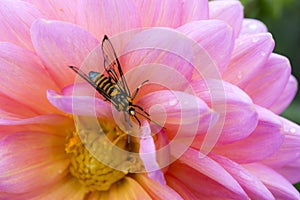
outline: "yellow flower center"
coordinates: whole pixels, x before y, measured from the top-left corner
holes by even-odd
[[[68,140],[65,150],[70,156],[71,163],[70,166],[70,173],[79,180],[80,183],[85,186],[91,191],[105,191],[109,189],[111,185],[120,180],[137,167],[140,168],[142,167],[141,161],[135,159],[130,156],[130,152],[137,152],[138,144],[133,138],[130,143],[128,143],[127,134],[122,131],[116,126],[114,127],[107,127],[95,134],[95,131],[81,130],[77,132],[73,132],[73,135]],[[120,148],[128,152],[120,155],[117,155],[113,148]],[[96,158],[101,158],[100,161]],[[110,166],[107,166],[108,162]]]

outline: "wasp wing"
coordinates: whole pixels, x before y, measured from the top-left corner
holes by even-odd
[[[131,94],[127,84],[119,61],[117,57],[116,53],[112,44],[108,37],[105,35],[102,41],[102,50],[104,61],[104,68],[108,75],[111,79],[113,83],[114,83],[119,86],[120,91],[124,93],[128,96],[132,95]]]

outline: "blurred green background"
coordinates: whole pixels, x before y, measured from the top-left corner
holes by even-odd
[[[271,32],[275,40],[275,52],[284,55],[289,58],[292,66],[292,72],[299,82],[300,78],[300,0],[241,0],[244,6],[245,17],[250,18],[254,18],[258,19],[266,24],[268,28],[269,32]],[[300,124],[300,95],[299,90],[294,100],[291,104],[282,114],[285,117],[299,124]],[[300,183],[296,184],[296,186],[300,192]]]

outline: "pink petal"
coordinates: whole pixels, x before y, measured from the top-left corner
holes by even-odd
[[[121,53],[126,56],[121,58],[122,64],[125,72],[131,71],[135,74],[135,78],[142,78],[144,82],[147,78],[151,82],[155,81],[159,86],[179,89],[181,90],[187,86],[188,82],[192,78],[192,73],[195,67],[194,59],[195,53],[194,49],[196,44],[195,42],[172,29],[152,28],[141,32],[135,35],[127,42],[123,52]],[[156,76],[159,72],[160,76]],[[142,82],[137,81],[138,84]],[[145,73],[144,70],[148,70]],[[175,79],[171,77],[177,77]]]
[[[169,172],[166,176],[167,181],[168,185],[169,186],[174,190],[180,195],[181,195],[183,199],[198,199],[198,197],[193,193],[195,192],[191,191],[179,178],[181,177],[174,176],[171,174]]]
[[[7,97],[11,100],[10,104],[16,101],[16,105],[24,105],[21,107],[27,107],[27,109],[23,109],[23,111],[28,111],[28,113],[24,113],[23,116],[33,114],[32,112],[39,114],[48,113],[56,113],[58,112],[48,101],[45,94],[47,89],[57,89],[57,87],[44,68],[39,59],[35,54],[28,50],[19,47],[9,43],[0,43],[0,78],[2,82],[0,88],[1,96]]]
[[[152,1],[144,0],[134,0],[136,5],[137,10],[141,20],[141,23],[142,27],[151,27],[155,26],[164,27],[177,27],[180,25],[181,21],[182,11],[182,2],[179,0],[156,0]]]
[[[187,146],[192,145],[203,153],[205,154],[209,153],[216,144],[219,138],[219,133],[221,132],[220,128],[215,128],[215,125],[219,118],[219,114],[212,111],[212,110],[204,114],[200,117],[199,120],[189,124],[179,123],[181,124],[165,124],[166,131],[170,140],[169,144],[164,148],[168,147],[168,151],[173,148],[177,148],[177,143],[183,143],[187,145]],[[171,157],[165,162],[172,163],[182,155],[178,153],[178,155]],[[182,150],[182,154],[183,152],[186,150]]]
[[[91,50],[96,47],[98,43],[89,33],[77,26],[64,22],[54,21],[38,20],[32,25],[31,32],[32,39],[34,47],[37,53],[42,59],[46,66],[47,70],[51,76],[61,88],[68,85],[74,81],[75,74],[68,66],[72,65],[80,67],[83,61]]]
[[[194,136],[198,130],[198,124],[202,122],[209,123],[210,117],[207,116],[211,113],[211,111],[204,102],[200,99],[192,95],[185,93],[177,91],[162,90],[160,91],[154,92],[142,97],[138,103],[138,105],[142,105],[145,110],[149,110],[152,118],[154,120],[158,123],[163,126],[168,130],[168,125],[180,125],[180,127],[184,125],[190,125],[191,130],[187,131],[190,133],[190,137]],[[181,128],[181,132],[177,132],[176,137],[183,137],[187,135]],[[175,134],[172,130],[170,134]]]
[[[5,122],[7,120],[16,120],[21,119],[25,116],[21,115],[20,115],[8,112],[2,109],[0,109],[0,116],[1,118],[5,118]]]
[[[266,25],[261,22],[261,21],[254,19],[247,19],[247,18],[243,20],[242,27],[240,34],[241,35],[247,34],[251,34],[266,33],[268,31]]]
[[[266,164],[272,167],[274,167],[278,168],[293,162],[295,160],[300,158],[300,127],[299,125],[288,120],[283,118],[280,118],[281,122],[282,122],[282,126],[281,130],[284,137],[283,143],[282,144],[278,150],[274,154],[263,161]]]
[[[187,187],[193,190],[197,193],[208,195],[208,194],[226,197],[232,199],[248,199],[246,194],[238,183],[223,167],[216,162],[210,158],[191,148],[188,148],[185,152],[179,159],[179,161],[174,163],[169,170],[170,173],[177,177],[185,183]],[[178,145],[177,149],[173,149],[175,154],[179,153],[183,147],[182,145]]]
[[[233,50],[234,40],[232,29],[225,23],[221,21],[217,20],[206,20],[208,21],[202,20],[204,21],[195,21],[184,25],[178,28],[177,30],[196,41],[199,45],[205,49],[210,57],[218,67],[220,73],[224,72],[229,62],[232,51]]]
[[[68,96],[72,96],[70,95],[77,96],[91,96],[95,95],[95,89],[88,83],[80,77],[78,77],[79,80],[85,82],[77,82],[74,84],[69,85],[63,88],[61,92],[62,92],[63,95]]]
[[[75,23],[75,16],[77,5],[77,0],[70,1],[52,0],[41,1],[37,0],[24,0],[31,3],[32,4],[41,11],[44,16],[48,19],[55,20],[67,21]]]
[[[155,137],[155,143],[157,158],[158,165],[161,166],[161,170],[162,172],[166,172],[170,163],[171,163],[170,147],[169,145],[170,141],[166,133],[163,129],[158,132],[157,131]],[[152,130],[152,132],[155,132],[155,131]]]
[[[260,34],[251,35],[238,38],[236,41],[235,48],[232,55],[230,64],[227,69],[223,75],[224,80],[228,81],[242,88],[248,85],[253,79],[259,75],[274,47],[274,42],[272,38],[271,34],[265,33]]]
[[[131,65],[136,67],[128,71],[125,68],[125,76],[128,86],[132,93],[140,86],[140,84],[146,80],[150,80],[146,84],[142,86],[136,98],[137,100],[149,93],[157,91],[166,89],[173,90],[177,90],[181,91],[185,89],[189,83],[189,79],[191,78],[191,69],[185,68],[181,68],[178,70],[166,65],[154,63],[155,64],[143,64],[139,66]],[[126,66],[130,66],[127,63]],[[183,77],[186,75],[188,77]]]
[[[208,2],[205,0],[189,0],[187,1],[183,1],[182,3],[183,8],[182,13],[181,24],[184,24],[193,21],[200,20],[204,20],[208,19]]]
[[[91,0],[78,0],[77,15],[77,23],[93,34],[94,37],[100,40],[102,40],[104,34],[111,36],[125,31],[129,31],[136,28],[140,27],[140,19],[138,18],[138,14],[133,1],[131,0],[123,0],[122,3],[116,0],[105,1]]]
[[[293,75],[291,75],[286,86],[277,100],[270,106],[270,110],[278,114],[285,110],[290,103],[291,103],[295,96],[297,92],[298,87],[298,83],[296,79]]]
[[[218,142],[225,143],[229,143],[240,140],[248,136],[255,128],[257,124],[257,114],[253,104],[251,100],[246,93],[237,87],[229,83],[223,81],[213,80],[207,80],[203,81],[195,81],[191,84],[197,96],[204,100],[215,112],[219,114],[219,118],[216,124],[213,128],[214,131],[207,133],[206,140],[211,142],[212,141]],[[203,144],[206,144],[205,140]]]
[[[167,185],[162,185],[159,183],[151,179],[146,176],[141,174],[137,174],[135,177],[136,181],[143,187],[152,198],[153,199],[162,199],[160,200],[167,199],[178,200],[182,200],[181,196],[175,191]]]
[[[242,26],[243,16],[243,8],[242,4],[238,1],[230,0],[225,0],[221,1],[210,1],[209,4],[209,11],[210,19],[216,19],[223,20],[226,22],[233,28],[234,36],[237,37],[239,33]]]
[[[247,169],[254,175],[258,177],[265,185],[271,192],[275,198],[276,199],[282,199],[289,200],[300,199],[300,195],[298,191],[294,188],[292,184],[287,181],[286,179],[270,168],[264,165],[260,164],[251,164],[243,166]]]
[[[11,126],[22,125],[30,125],[35,124],[40,125],[42,124],[43,126],[46,125],[53,125],[57,126],[57,127],[66,123],[70,126],[72,126],[74,121],[67,117],[62,115],[50,114],[48,115],[40,115],[35,117],[22,119],[14,120],[0,119],[0,125],[4,125],[8,126],[13,125]],[[42,127],[44,128],[46,127]]]
[[[34,112],[34,110],[25,105],[20,102],[18,102],[13,99],[12,99],[6,95],[0,93],[0,105],[2,105],[0,111],[0,119],[16,119],[36,116],[38,114]]]
[[[258,124],[255,130],[246,138],[237,142],[231,144],[215,146],[214,152],[224,156],[239,163],[249,163],[258,161],[262,160],[276,152],[279,148],[283,141],[283,137],[281,133],[281,129],[282,127],[281,122],[277,116],[271,112],[266,109],[257,106],[258,120]]]
[[[41,191],[55,183],[66,175],[67,169],[69,162],[64,150],[64,145],[65,137],[64,137],[43,132],[19,132],[5,136],[0,142],[0,146],[4,147],[0,152],[0,191],[8,193],[15,193],[17,194],[34,191],[41,190]]]
[[[74,129],[74,120],[69,117],[61,115],[51,114],[49,115],[42,115],[35,117],[23,119],[15,119],[13,120],[1,119],[0,124],[0,139],[5,136],[11,134],[13,134],[17,132],[21,132],[25,130],[28,130],[38,132],[45,132],[49,133],[63,137],[67,137],[68,133],[73,131]],[[59,129],[63,129],[66,131],[56,131]]]
[[[273,195],[271,193],[260,180],[240,165],[224,157],[218,156],[213,156],[213,159],[216,161],[228,171],[239,183],[248,195],[250,199],[274,199]]]
[[[60,110],[66,113],[71,114],[78,115],[91,116],[95,116],[107,118],[112,118],[111,107],[113,105],[110,105],[102,100],[94,97],[88,96],[64,96],[57,93],[54,91],[50,90],[48,91],[47,92],[47,97],[51,104]]]
[[[143,132],[140,139],[140,148],[139,152],[141,160],[142,160],[148,175],[151,179],[156,181],[163,185],[167,184],[164,178],[164,175],[160,169],[160,167],[157,162],[156,157],[156,150],[154,141],[151,134],[151,130],[148,123],[144,123],[142,128],[142,132]]]
[[[207,106],[202,100],[195,96],[194,96],[193,92],[186,88],[186,93],[177,91],[171,84],[170,89],[172,90],[161,90],[165,88],[160,88],[160,90],[154,92],[150,92],[145,95],[141,95],[142,97],[137,101],[137,105],[141,106],[151,114],[151,119],[155,121],[162,126],[166,127],[166,130],[171,137],[181,138],[182,137],[191,139],[196,134],[201,134],[206,133],[209,128],[214,125],[217,120],[219,115]],[[143,90],[148,86],[148,84],[142,87]],[[151,87],[151,83],[149,83],[149,88]],[[174,81],[174,79],[170,79],[170,81]],[[174,87],[176,87],[176,83],[174,83]],[[177,81],[178,84],[181,81]],[[179,80],[177,76],[177,80]]]
[[[254,78],[244,89],[245,92],[247,92],[254,102],[259,105],[268,108],[275,101],[280,97],[287,83],[290,76],[291,71],[291,67],[289,62],[287,58],[283,56],[276,54],[271,54],[268,61],[265,65],[260,71],[257,77]]]
[[[30,28],[32,23],[37,19],[42,17],[41,13],[32,5],[28,3],[18,0],[14,1],[6,0],[2,0],[0,3],[0,26],[2,31],[0,33],[0,40],[10,42],[25,48],[32,50],[33,48],[31,43],[30,32]]]
[[[168,173],[166,175],[168,181],[170,176],[172,177],[176,177],[185,188],[184,193],[177,189],[178,186],[173,189],[184,197],[185,195],[189,195],[189,191],[191,191],[193,199],[213,199],[217,200],[226,199],[245,199],[231,191],[226,188],[222,185],[213,180],[205,175],[183,164],[174,163],[169,169]],[[169,184],[172,185],[172,183]],[[179,188],[182,189],[184,188]]]
[[[220,131],[220,129],[219,128],[215,128],[216,122],[217,124],[220,115],[212,110],[209,110],[209,112],[202,114],[200,118],[197,120],[191,123],[186,124],[182,123],[172,124],[168,124],[168,122],[166,122],[165,126],[168,136],[172,138],[172,141],[176,141],[178,139],[183,141],[187,144],[193,144],[195,143],[196,147],[194,148],[198,148],[200,147],[206,149],[203,151],[208,151],[215,145],[219,138],[218,139],[219,134],[214,131]],[[203,137],[207,136],[205,135],[210,135],[204,139],[208,139],[204,141]],[[198,143],[192,142],[195,138]],[[209,140],[213,137],[214,138],[213,140]],[[200,139],[198,141],[198,138],[202,138]]]
[[[300,160],[298,157],[298,159],[293,161],[289,164],[284,166],[285,167],[277,168],[273,168],[282,175],[290,182],[293,184],[295,184],[299,182],[300,180],[300,172],[299,174],[300,166]]]

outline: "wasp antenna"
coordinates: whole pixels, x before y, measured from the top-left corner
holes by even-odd
[[[140,85],[139,85],[137,89],[139,89],[146,83],[150,81],[148,80],[143,81]]]
[[[146,80],[142,82],[141,85],[141,86],[150,81],[148,80]]]
[[[74,72],[79,73],[80,70],[78,70],[80,69],[74,66],[67,66],[74,71]]]
[[[92,86],[96,89],[97,89],[97,85],[82,71],[77,67],[73,66],[69,66],[70,70],[71,69],[81,77],[85,80]]]
[[[149,81],[150,80],[146,80],[142,82],[136,89],[132,97],[132,100],[134,100],[138,93],[140,89],[143,85]],[[140,108],[142,111],[144,110]]]
[[[73,66],[67,66],[70,68],[74,70],[75,69],[79,69],[77,67]]]

